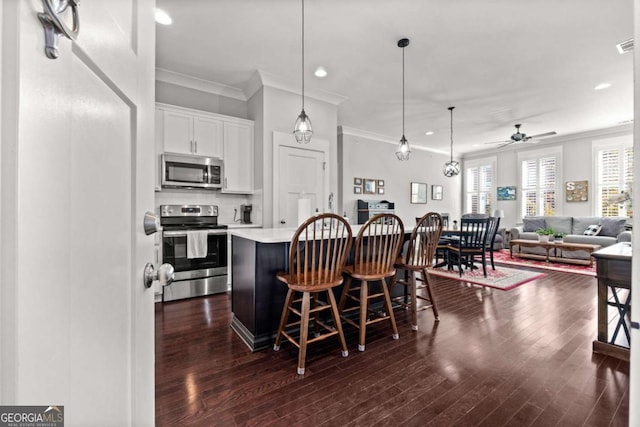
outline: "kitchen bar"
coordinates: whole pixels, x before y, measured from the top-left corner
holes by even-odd
[[[232,318],[231,327],[249,347],[253,351],[260,350],[269,347],[273,342],[288,288],[276,279],[276,273],[287,269],[288,256],[291,240],[296,230],[292,228],[282,228],[280,229],[239,229],[229,230],[232,240],[232,287],[231,298]],[[363,225],[351,225],[354,239]],[[402,288],[397,286],[393,294],[401,295]],[[411,226],[405,232],[405,236],[413,231]]]

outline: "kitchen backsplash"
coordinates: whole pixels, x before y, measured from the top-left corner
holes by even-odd
[[[245,204],[253,204],[252,218],[252,222],[256,224],[261,224],[262,212],[261,206],[254,201],[260,198],[256,195],[247,195],[225,194],[215,191],[206,191],[179,189],[165,189],[155,193],[156,210],[159,214],[159,206],[173,204],[178,205],[209,204],[218,206],[219,224],[232,224],[234,221],[234,209],[238,210],[236,217],[237,222],[239,222],[240,216],[240,205]]]

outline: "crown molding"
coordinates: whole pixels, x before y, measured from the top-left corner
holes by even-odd
[[[245,96],[244,92],[240,89],[215,82],[159,68],[156,68],[156,81],[160,81],[189,88],[200,91],[214,94],[243,101],[247,101],[248,97]]]
[[[286,91],[297,94],[301,94],[301,88],[292,84],[291,82],[273,74],[258,69],[247,82],[243,87],[243,91],[247,99],[250,99],[258,90],[264,86]],[[305,97],[314,99],[334,105],[338,105],[348,99],[347,97],[329,92],[325,91],[305,88]]]
[[[342,125],[338,126],[338,134],[346,135],[356,137],[360,137],[369,139],[394,145],[398,145],[399,141],[398,139],[377,133],[355,128]],[[421,146],[414,143],[410,143],[412,149],[430,152],[447,156],[449,156],[451,152]],[[457,157],[455,151],[453,157]]]

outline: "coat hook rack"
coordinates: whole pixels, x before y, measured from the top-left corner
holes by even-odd
[[[44,7],[44,12],[38,13],[38,17],[44,27],[45,37],[45,52],[47,57],[55,60],[58,56],[58,42],[61,34],[71,40],[76,40],[79,30],[79,21],[78,12],[79,0],[58,0],[55,7],[51,0],[42,0]],[[73,24],[71,30],[60,17],[69,7],[71,8]]]

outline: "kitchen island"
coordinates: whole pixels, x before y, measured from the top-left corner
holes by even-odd
[[[233,279],[231,289],[232,328],[249,347],[253,351],[270,347],[277,331],[288,287],[276,279],[276,272],[288,269],[288,257],[291,239],[297,229],[291,228],[279,229],[235,229],[229,230],[232,240],[231,275]],[[351,225],[354,239],[363,225]],[[398,286],[395,290],[398,296],[404,287]],[[412,230],[405,230],[405,235],[409,234]],[[337,290],[335,295],[339,297]]]

